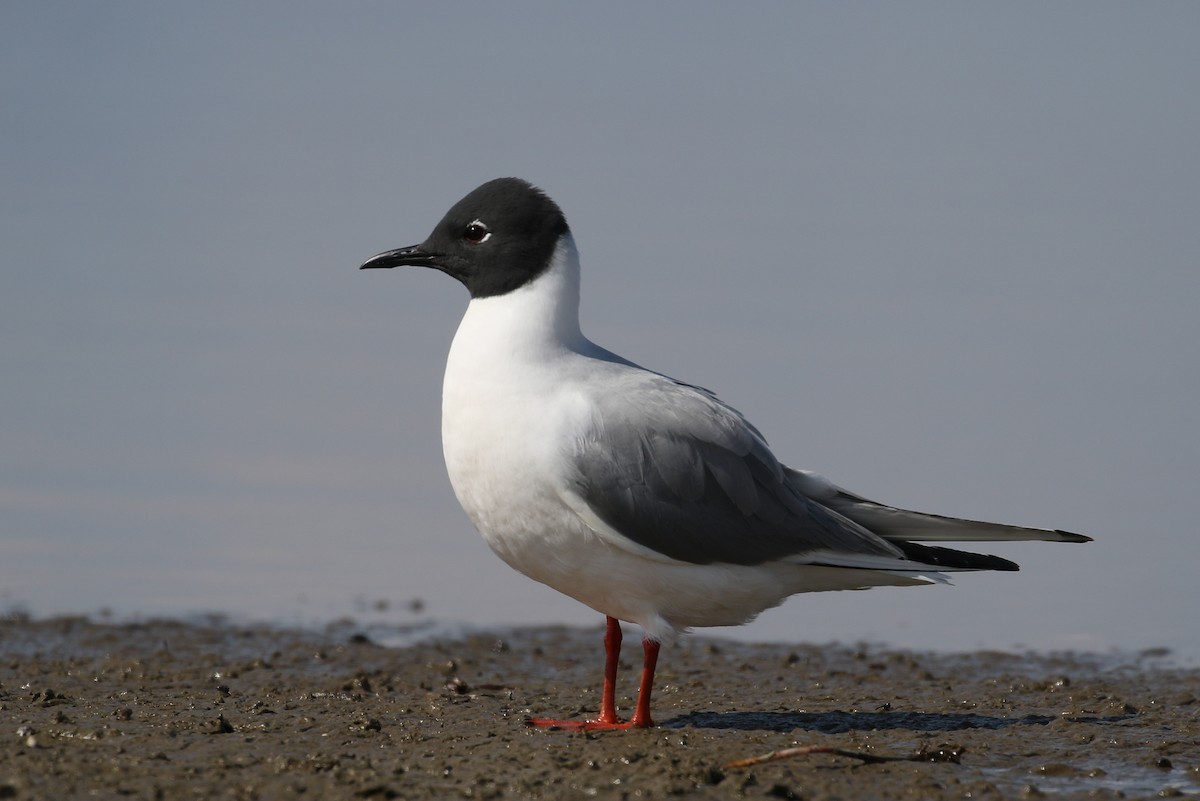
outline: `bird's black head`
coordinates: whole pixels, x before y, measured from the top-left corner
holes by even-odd
[[[385,252],[371,258],[361,268],[388,268],[405,265],[426,266],[440,270],[463,282],[473,298],[503,295],[527,283],[545,271],[561,238],[569,229],[563,212],[546,194],[526,181],[516,178],[501,178],[484,183],[456,203],[445,215],[425,241],[418,245]]]

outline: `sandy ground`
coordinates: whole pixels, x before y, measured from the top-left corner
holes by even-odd
[[[543,627],[390,648],[377,643],[383,636],[345,622],[320,631],[168,620],[108,625],[79,618],[36,621],[17,615],[0,622],[0,799],[107,798],[162,799],[471,798],[623,799],[642,798],[1150,798],[1200,794],[1200,670],[1171,668],[1159,653],[1128,656],[973,654],[944,656],[842,646],[754,646],[692,636],[663,651],[654,709],[660,726],[645,731],[594,733],[530,730],[522,723],[527,715],[561,717],[587,714],[597,705],[602,631]],[[800,745],[824,745],[891,757],[962,750],[958,761],[901,761],[872,764],[844,756],[814,754],[738,769],[727,763]],[[641,649],[633,636],[627,638],[619,705],[628,709]]]

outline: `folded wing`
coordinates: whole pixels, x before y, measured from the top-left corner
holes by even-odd
[[[750,565],[780,560],[798,563],[907,572],[925,570],[1017,570],[1017,564],[998,557],[917,543],[923,541],[1036,539],[1081,542],[1089,538],[1065,532],[994,524],[919,513],[879,504],[843,490],[817,475],[784,467],[773,455],[761,434],[737,412],[707,391],[657,374],[640,372],[624,375],[604,396],[595,400],[588,423],[574,442],[572,494],[617,538],[673,560],[699,564],[723,563]]]

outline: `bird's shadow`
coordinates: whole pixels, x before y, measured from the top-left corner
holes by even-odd
[[[970,713],[930,713],[903,711],[857,712],[836,711],[821,712],[697,712],[679,716],[660,724],[667,728],[683,728],[687,727],[755,731],[788,732],[798,730],[835,734],[858,731],[901,729],[919,732],[956,731],[974,729],[994,730],[1016,725],[1045,725],[1056,719],[1052,716],[1034,715],[1006,718]],[[1118,722],[1130,716],[1072,718],[1075,722],[1094,723]]]

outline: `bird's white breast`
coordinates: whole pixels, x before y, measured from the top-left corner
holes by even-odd
[[[472,300],[455,336],[447,362],[443,388],[442,442],[447,469],[458,500],[490,546],[510,565],[532,577],[558,587],[564,575],[573,573],[579,546],[590,534],[560,499],[572,436],[590,411],[582,376],[586,360],[578,351],[587,344],[578,329],[578,270],[573,244],[566,237],[550,269],[531,284],[504,295]]]

